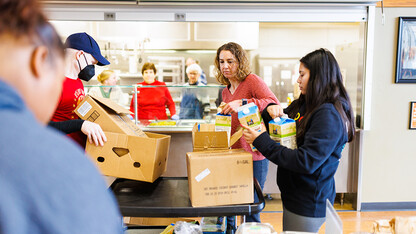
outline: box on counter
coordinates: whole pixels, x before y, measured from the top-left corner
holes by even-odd
[[[228,149],[240,139],[242,135],[242,129],[240,129],[231,136],[229,142],[228,140],[227,131],[215,131],[215,124],[195,124],[192,130],[192,135],[193,151],[214,150],[224,150]]]
[[[276,119],[270,121],[269,124],[269,133],[271,138],[275,141],[282,145],[292,149],[296,149],[297,148],[296,141],[296,124],[295,120],[288,118],[282,117],[284,118],[274,118]]]
[[[215,206],[235,204],[252,203],[254,199],[253,178],[253,163],[251,154],[242,149],[233,149],[231,150],[203,151],[197,152],[191,152],[187,153],[187,168],[189,188],[189,196],[193,207]]]
[[[92,144],[87,141],[86,147],[86,151],[104,175],[130,179],[148,182],[154,182],[166,170],[167,158],[169,150],[170,136],[166,135],[151,133],[145,133],[127,116],[130,112],[109,99],[87,96],[79,105],[75,111],[78,116],[82,119],[98,123],[106,134],[107,140],[103,147]]]
[[[254,103],[250,103],[239,107],[237,110],[238,110],[238,118],[240,122],[242,125],[246,125],[256,131],[260,132],[261,130],[262,119],[258,108]],[[250,143],[251,148],[253,151],[257,151],[255,147],[251,144]]]

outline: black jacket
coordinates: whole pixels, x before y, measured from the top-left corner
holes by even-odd
[[[335,188],[334,175],[336,171],[341,157],[341,153],[348,139],[346,125],[342,120],[340,115],[335,108],[333,104],[327,103],[320,106],[311,116],[306,125],[304,137],[298,143],[298,148],[293,150],[278,144],[271,139],[266,132],[262,134],[252,143],[266,158],[278,165],[277,178],[277,183],[281,191],[282,202],[286,209],[299,215],[311,217],[325,217],[326,199],[329,199],[333,204],[335,197]],[[262,115],[264,121],[267,125],[271,118],[265,110]],[[302,121],[303,112],[300,116],[297,121]],[[305,108],[300,107],[301,112]]]

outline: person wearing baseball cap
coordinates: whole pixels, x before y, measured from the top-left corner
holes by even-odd
[[[71,34],[65,41],[66,54],[65,81],[64,80],[61,96],[58,105],[49,125],[63,132],[78,143],[81,147],[85,148],[86,140],[87,136],[90,143],[103,146],[107,139],[102,129],[98,124],[88,121],[81,120],[74,112],[77,106],[85,98],[84,86],[81,80],[88,81],[95,76],[95,64],[102,66],[111,64],[107,59],[102,56],[99,45],[91,36],[84,32]]]

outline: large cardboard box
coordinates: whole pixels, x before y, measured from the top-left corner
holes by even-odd
[[[193,151],[214,150],[225,150],[230,148],[235,142],[241,138],[243,131],[242,127],[230,137],[230,141],[228,141],[228,136],[226,131],[215,131],[215,124],[195,124],[192,130]]]
[[[187,167],[190,199],[193,207],[214,206],[236,204],[252,203],[254,199],[253,190],[253,166],[252,155],[242,149],[235,149],[231,150],[204,151],[196,152],[191,152],[187,153]]]
[[[86,151],[99,168],[102,174],[109,176],[124,178],[149,182],[154,182],[166,170],[168,151],[169,153],[170,136],[166,135],[151,133],[144,133],[131,121],[127,115],[129,111],[120,106],[108,99],[87,96],[79,105],[75,111],[82,119],[91,121],[99,124],[106,134],[107,140],[103,147],[90,144],[87,140]]]

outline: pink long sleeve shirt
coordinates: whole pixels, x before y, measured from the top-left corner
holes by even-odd
[[[275,103],[280,104],[276,97],[265,83],[261,78],[254,74],[249,74],[244,81],[239,84],[237,88],[232,95],[229,89],[231,87],[229,86],[222,91],[222,97],[224,102],[228,103],[235,100],[247,99],[248,103],[254,102],[258,107],[261,112],[269,103]],[[242,148],[251,153],[253,157],[253,161],[262,160],[266,158],[258,151],[252,151],[250,146],[242,136],[232,147],[234,149],[238,148]],[[236,130],[240,125],[237,113],[232,113],[232,127],[231,134],[234,134]]]

